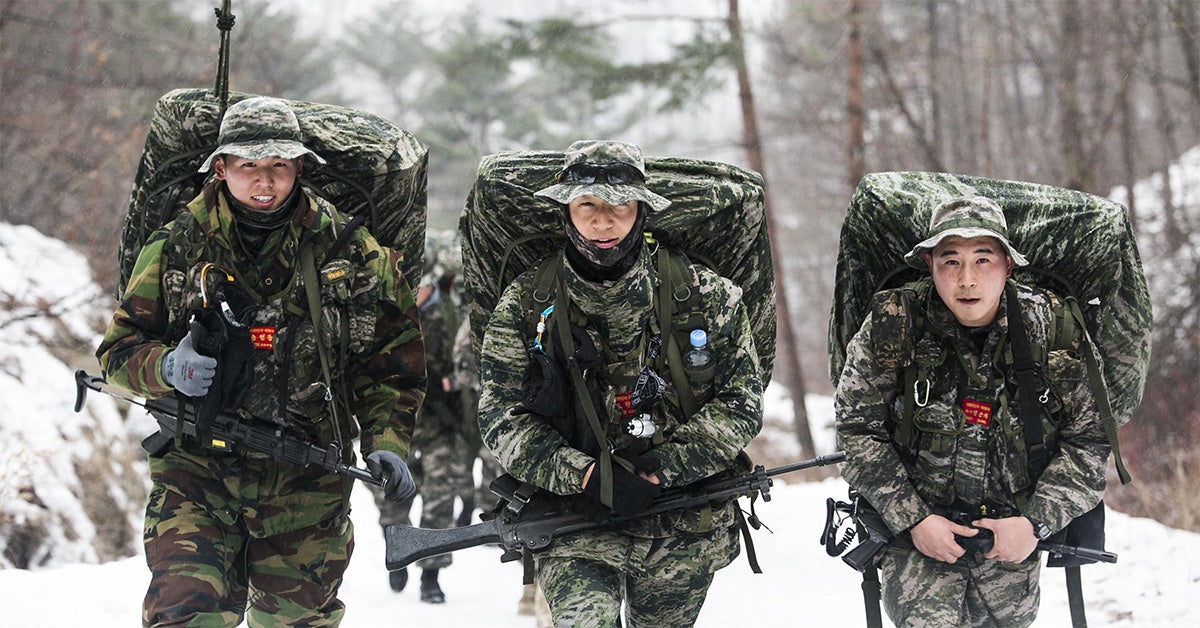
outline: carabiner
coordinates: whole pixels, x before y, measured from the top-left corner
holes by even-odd
[[[928,404],[930,389],[930,382],[927,378],[923,380],[914,382],[914,400],[918,408],[919,407],[924,407]],[[921,398],[921,394],[919,388],[922,381],[925,383],[924,399]]]

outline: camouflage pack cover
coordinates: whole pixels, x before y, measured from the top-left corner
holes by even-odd
[[[1014,276],[1020,281],[1060,291],[1069,290],[1078,298],[1090,334],[1104,362],[1103,373],[1117,425],[1126,423],[1140,402],[1148,368],[1152,319],[1150,300],[1139,253],[1124,207],[1110,200],[1074,190],[1038,184],[943,173],[917,172],[887,172],[865,175],[856,188],[842,226],[836,270],[836,280],[829,327],[830,375],[835,386],[845,361],[845,348],[869,311],[874,293],[921,277],[924,273],[906,266],[902,257],[924,237],[933,207],[952,197],[977,194],[994,200],[1004,211],[1012,245],[1029,259],[1030,267],[1015,269]]]
[[[703,263],[742,288],[766,385],[771,375],[775,349],[775,295],[774,278],[764,210],[762,180],[759,174],[723,163],[681,158],[650,158],[646,160],[648,188],[672,201],[664,211],[649,213],[646,229],[671,250],[686,253],[693,261]],[[501,152],[484,157],[460,221],[461,247],[473,345],[478,351],[490,313],[508,283],[565,245],[560,205],[533,193],[553,183],[564,161],[564,153],[548,151]]]
[[[307,161],[303,182],[347,215],[364,215],[369,230],[381,244],[398,250],[404,255],[403,274],[411,282],[420,276],[426,220],[427,148],[408,132],[371,113],[333,105],[285,100],[297,115],[306,146],[329,162],[323,166]],[[217,145],[219,102],[209,89],[176,89],[160,97],[155,107],[141,160],[134,181],[118,254],[119,272],[117,298],[123,292],[139,252],[149,234],[175,217],[198,193],[207,175],[196,171]],[[253,95],[230,92],[230,105]]]

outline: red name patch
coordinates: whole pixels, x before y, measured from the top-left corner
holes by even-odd
[[[256,349],[269,350],[273,349],[273,344],[276,328],[267,326],[255,326],[250,328],[250,336],[253,344]]]
[[[622,414],[623,418],[629,418],[635,416],[637,412],[633,405],[630,393],[618,393],[616,396],[616,402]]]
[[[968,399],[962,401],[961,407],[965,415],[966,422],[986,427],[990,421],[991,409],[990,405]]]

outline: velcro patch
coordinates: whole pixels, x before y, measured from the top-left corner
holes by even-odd
[[[966,422],[986,427],[990,423],[991,407],[990,405],[968,399],[962,401],[961,407],[965,415]]]
[[[616,396],[616,401],[623,418],[630,418],[638,414],[631,398],[631,394],[627,392],[623,393],[618,393]]]
[[[267,350],[272,350],[276,329],[270,326],[253,326],[250,330],[250,335],[253,345],[256,349]]]

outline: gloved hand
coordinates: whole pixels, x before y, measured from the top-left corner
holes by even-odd
[[[418,491],[408,467],[402,458],[396,453],[385,450],[377,450],[370,453],[366,458],[366,466],[373,477],[385,479],[384,496],[388,501],[397,502],[410,498]]]
[[[645,453],[634,457],[631,461],[636,471],[650,474],[654,474],[663,468],[663,461],[656,455],[656,451],[652,451]]]
[[[647,509],[662,492],[661,487],[648,481],[618,465],[612,465],[613,497],[612,512],[620,516],[629,516],[638,514]],[[597,502],[601,499],[600,485],[601,481],[599,469],[597,465],[592,471],[587,483],[584,487],[584,494]]]
[[[199,354],[195,348],[192,334],[190,331],[180,342],[177,347],[166,354],[161,364],[161,373],[165,382],[183,394],[192,397],[202,397],[207,393],[213,381],[217,363],[215,358]]]

